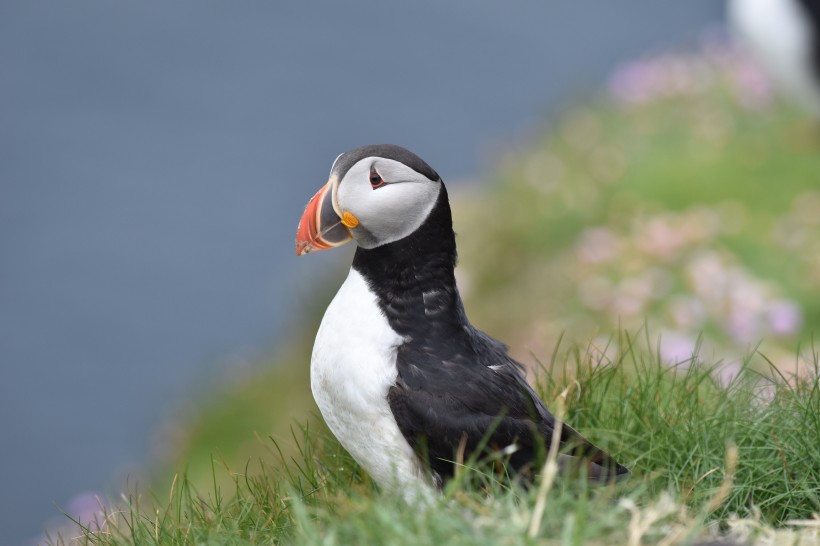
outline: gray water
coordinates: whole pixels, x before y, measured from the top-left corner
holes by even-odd
[[[448,180],[476,177],[489,165],[496,145],[529,133],[575,93],[598,87],[619,62],[649,50],[695,42],[699,32],[722,19],[722,4],[713,0],[534,1],[286,2],[141,1],[137,2],[7,0],[0,5],[0,527],[1,544],[19,544],[38,536],[44,522],[80,491],[104,488],[116,473],[148,458],[150,434],[165,413],[226,362],[237,357],[253,359],[273,348],[311,290],[310,277],[331,263],[321,255],[298,261],[292,248],[297,221],[308,198],[324,183],[332,160],[343,150],[366,143],[396,142],[416,151]]]

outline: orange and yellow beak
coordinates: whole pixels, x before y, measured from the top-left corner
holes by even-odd
[[[334,186],[332,178],[327,184],[318,191],[308,203],[298,225],[295,245],[297,256],[340,246],[352,239],[352,235],[349,229],[357,226],[358,222],[352,214],[345,212],[342,220],[333,208],[333,196]]]

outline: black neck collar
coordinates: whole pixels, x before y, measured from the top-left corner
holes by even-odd
[[[377,296],[380,308],[385,314],[392,328],[400,335],[412,338],[451,335],[463,329],[466,321],[461,300],[456,287],[454,272],[457,255],[450,208],[446,189],[442,183],[438,198],[430,214],[418,230],[403,239],[371,249],[357,248],[352,267],[365,277],[371,289]]]
[[[808,20],[806,22],[809,27],[810,38],[812,41],[811,45],[810,60],[813,71],[814,81],[820,85],[820,4],[815,0],[800,0],[799,2],[804,10],[804,14]]]

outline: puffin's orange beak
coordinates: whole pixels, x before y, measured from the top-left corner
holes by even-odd
[[[338,247],[352,239],[351,233],[333,208],[333,178],[327,184],[318,191],[308,203],[301,218],[297,230],[295,246],[297,255],[300,256],[312,252]]]

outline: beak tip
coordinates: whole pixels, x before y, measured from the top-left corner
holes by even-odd
[[[297,227],[295,250],[298,257],[309,253],[337,247],[352,239],[350,231],[331,207],[332,203],[330,199],[333,186],[331,180],[311,198],[304,211]]]
[[[305,239],[297,238],[295,245],[296,256],[302,256],[311,252],[313,248],[310,241]]]

